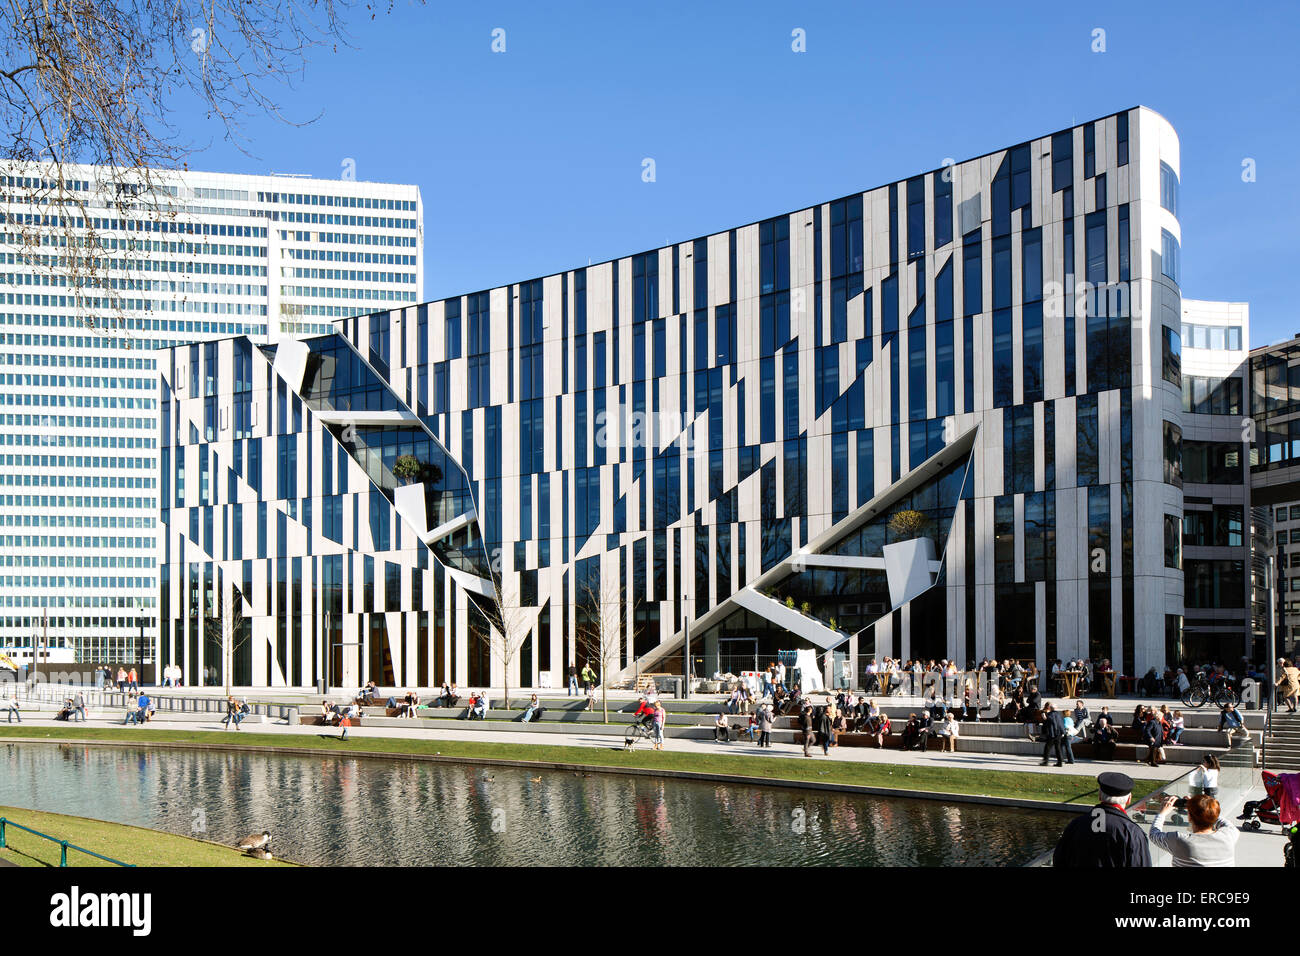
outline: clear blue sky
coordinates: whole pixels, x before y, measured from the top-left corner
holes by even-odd
[[[1187,297],[1250,301],[1253,346],[1300,333],[1294,295],[1300,198],[1300,116],[1296,69],[1300,14],[1289,4],[1092,4],[1086,14],[1048,5],[713,2],[460,4],[457,10],[400,1],[372,21],[360,9],[351,24],[354,50],[315,52],[308,72],[281,98],[291,118],[322,117],[302,128],[261,120],[247,126],[253,158],[220,141],[220,131],[199,121],[181,132],[212,145],[192,158],[191,167],[233,172],[298,172],[337,178],[344,158],[356,159],[358,179],[419,184],[425,207],[425,292],[429,299],[492,287],[713,232],[887,182],[1142,103],[1163,113],[1179,131],[1182,147],[1183,289]],[[1257,162],[1257,182],[1243,183],[1241,163],[1248,156]],[[1106,30],[1106,53],[1091,52],[1093,28]],[[491,52],[491,31],[506,30],[506,53]],[[794,28],[806,30],[807,53],[790,50]],[[657,182],[640,179],[645,156],[656,160]]]

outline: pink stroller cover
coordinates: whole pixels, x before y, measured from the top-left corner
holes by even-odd
[[[1281,797],[1279,805],[1279,818],[1283,824],[1300,821],[1300,774],[1289,773],[1278,775]]]

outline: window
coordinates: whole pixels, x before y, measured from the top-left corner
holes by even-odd
[[[1161,206],[1176,217],[1178,216],[1178,200],[1179,182],[1177,176],[1169,165],[1162,161],[1160,165],[1160,198]]]
[[[1052,187],[1054,192],[1073,186],[1073,131],[1066,131],[1053,135],[1051,147],[1052,167]]]
[[[1166,514],[1164,518],[1164,563],[1167,568],[1181,568],[1182,561],[1181,554],[1181,533],[1180,522],[1177,516]]]
[[[1180,333],[1165,325],[1162,329],[1162,378],[1178,387],[1182,386],[1181,365],[1181,338]]]
[[[1178,285],[1180,269],[1179,263],[1180,253],[1180,247],[1178,242],[1169,231],[1161,229],[1162,252],[1161,273]]]
[[[950,243],[953,237],[952,192],[951,169],[947,169],[934,177],[934,207],[933,214],[935,238],[934,243],[936,250]]]
[[[1181,488],[1183,483],[1183,452],[1181,427],[1166,420],[1163,424],[1164,432],[1164,481]]]
[[[1224,442],[1188,441],[1182,446],[1182,478],[1188,482],[1207,484],[1239,484],[1243,479],[1240,444]],[[1171,424],[1166,421],[1166,429]]]
[[[1126,166],[1129,161],[1129,117],[1127,113],[1121,113],[1116,117],[1117,137],[1117,166]],[[1169,658],[1173,660],[1177,658]]]

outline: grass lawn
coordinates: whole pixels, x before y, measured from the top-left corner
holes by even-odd
[[[622,751],[621,742],[611,737],[611,747],[603,748],[449,740],[419,740],[369,737],[340,740],[336,733],[294,735],[241,732],[236,740],[223,732],[142,728],[25,728],[0,726],[0,741],[7,737],[49,738],[52,742],[65,738],[118,742],[125,745],[163,742],[175,745],[202,744],[231,749],[250,746],[341,754],[367,752],[400,757],[406,755],[435,755],[472,762],[485,759],[540,762],[615,768],[665,769],[751,777],[760,783],[765,780],[842,784],[1085,804],[1096,802],[1095,776],[1044,774],[1030,772],[833,761],[835,760],[673,752]],[[1162,785],[1159,781],[1136,780],[1135,800]]]
[[[260,861],[246,856],[234,849],[154,830],[73,816],[0,806],[0,815],[7,819],[108,857],[138,866],[237,866],[285,866],[279,861]],[[0,850],[0,859],[24,866],[59,866],[61,845],[8,826],[6,832],[7,849]],[[113,864],[76,851],[69,847],[68,866],[112,867]]]

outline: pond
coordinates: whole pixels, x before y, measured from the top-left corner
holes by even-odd
[[[154,828],[231,844],[249,832],[271,830],[275,855],[304,863],[326,865],[494,865],[519,866],[774,865],[890,866],[1021,865],[1052,847],[1069,816],[1053,812],[600,773],[522,769],[382,759],[175,751],[52,744],[0,744],[0,805],[26,807]]]

